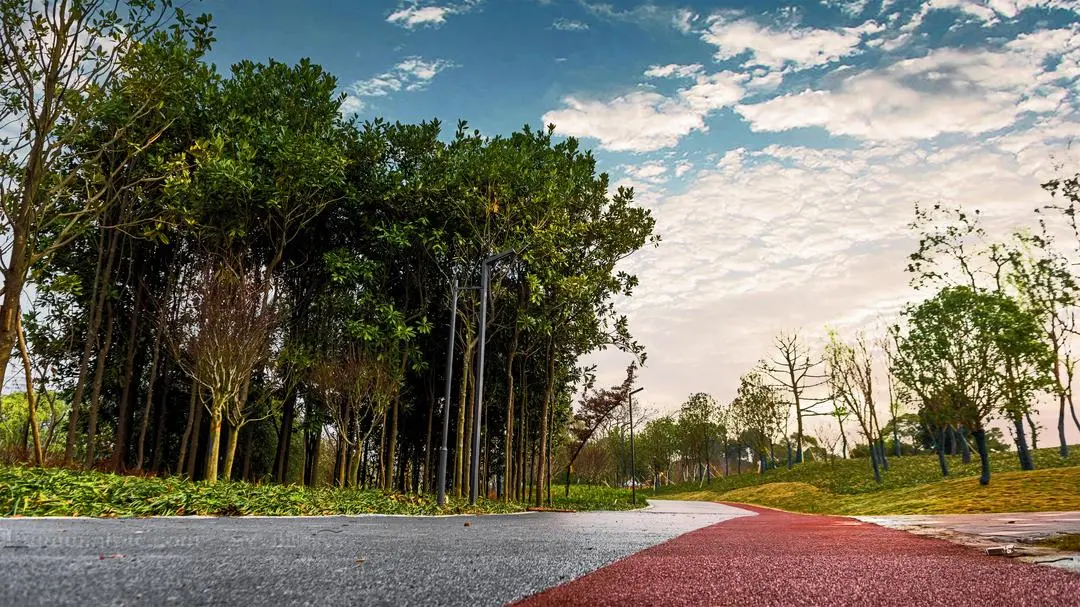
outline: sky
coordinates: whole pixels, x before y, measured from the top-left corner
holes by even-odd
[[[439,117],[451,133],[458,118],[490,135],[553,123],[558,135],[579,137],[617,185],[634,186],[636,202],[652,210],[663,243],[635,254],[624,266],[642,280],[633,297],[619,304],[649,355],[640,377],[644,405],[660,412],[674,409],[692,392],[707,391],[723,402],[732,398],[740,376],[770,352],[774,334],[800,329],[813,343],[829,325],[847,333],[884,327],[904,304],[918,297],[903,269],[917,242],[909,228],[915,201],[981,208],[992,234],[1035,223],[1032,210],[1050,201],[1039,185],[1055,175],[1080,171],[1071,141],[1080,131],[1077,84],[1080,73],[1080,0],[840,0],[644,3],[634,0],[605,3],[588,0],[365,0],[354,2],[319,0],[206,0],[198,7],[214,14],[219,40],[210,58],[222,68],[240,59],[294,61],[307,56],[337,76],[350,114],[411,122]],[[610,351],[593,357],[601,385],[618,383],[630,358]],[[1053,444],[1057,413],[1048,405],[1040,413],[1045,444]]]

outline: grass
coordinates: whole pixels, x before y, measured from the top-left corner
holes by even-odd
[[[374,490],[360,490],[273,485],[257,485],[240,482],[222,482],[212,485],[176,477],[164,478],[126,476],[90,471],[0,465],[0,516],[56,516],[135,517],[171,515],[214,515],[221,516],[266,515],[270,516],[293,515],[384,514],[411,515],[506,513],[524,511],[525,505],[482,499],[475,506],[449,496],[445,507],[436,506],[435,496],[393,493]],[[603,488],[573,487],[570,499],[555,500],[555,507],[576,510],[619,508],[629,501],[629,491]]]
[[[1061,459],[1055,448],[1035,451],[1036,471],[1020,472],[1015,453],[992,454],[991,465],[993,472],[990,485],[985,487],[978,484],[979,467],[977,457],[969,464],[962,464],[959,457],[950,458],[950,479],[942,479],[935,455],[906,456],[890,459],[890,470],[883,473],[883,483],[874,483],[868,460],[843,460],[833,463],[809,462],[793,468],[768,471],[765,475],[745,474],[715,479],[707,490],[695,484],[661,488],[656,496],[677,499],[739,502],[810,513],[855,515],[974,513],[1080,510],[1080,449],[1073,449],[1069,459]]]
[[[1040,545],[1051,547],[1059,550],[1080,552],[1080,534],[1074,533],[1056,535],[1039,542]]]

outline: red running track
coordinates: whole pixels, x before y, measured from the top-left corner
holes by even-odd
[[[738,505],[759,515],[742,517],[697,530],[631,556],[568,583],[525,599],[517,604],[524,607],[555,605],[619,605],[860,606],[1022,606],[1049,607],[1080,604],[1080,576],[1063,570],[986,555],[973,549],[841,517],[802,515]]]

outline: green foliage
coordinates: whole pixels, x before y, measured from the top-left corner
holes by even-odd
[[[1053,353],[1043,340],[1040,322],[1031,311],[1020,306],[1016,300],[1002,293],[964,286],[943,288],[935,297],[906,310],[907,323],[905,333],[896,327],[897,354],[894,364],[894,374],[917,394],[924,404],[933,404],[932,414],[934,423],[957,423],[971,429],[981,429],[988,420],[999,414],[1010,417],[1027,412],[1035,393],[1052,385]]]
[[[482,498],[474,508],[464,500],[450,498],[446,506],[439,509],[433,496],[366,490],[300,487],[293,485],[257,485],[241,482],[220,482],[216,484],[189,481],[179,477],[169,478],[138,477],[61,469],[0,466],[0,516],[64,516],[131,517],[185,515],[208,515],[231,516],[254,515],[281,516],[379,513],[411,515],[520,512],[525,506]],[[576,510],[623,510],[631,508],[629,490],[574,485],[569,498],[557,496],[553,507]],[[639,499],[639,508],[645,505],[644,499]]]
[[[637,502],[636,506],[631,503],[631,493],[630,489],[592,485],[583,485],[571,484],[569,497],[565,497],[563,490],[559,488],[553,488],[551,508],[581,511],[589,511],[596,510],[615,511],[628,510],[645,507],[647,503],[643,490],[638,489]]]

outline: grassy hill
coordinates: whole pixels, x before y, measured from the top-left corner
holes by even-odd
[[[873,481],[869,460],[839,460],[833,463],[809,462],[793,468],[772,470],[763,475],[745,474],[713,479],[708,487],[692,484],[660,488],[654,495],[661,498],[739,502],[780,508],[799,512],[854,515],[919,514],[1080,510],[1080,447],[1075,447],[1068,459],[1062,459],[1055,448],[1034,451],[1036,471],[1020,472],[1015,453],[996,453],[991,456],[991,485],[984,487],[978,484],[979,466],[977,457],[969,464],[962,464],[959,456],[949,458],[950,479],[942,479],[935,455],[907,456],[889,459],[890,466],[880,485]]]

